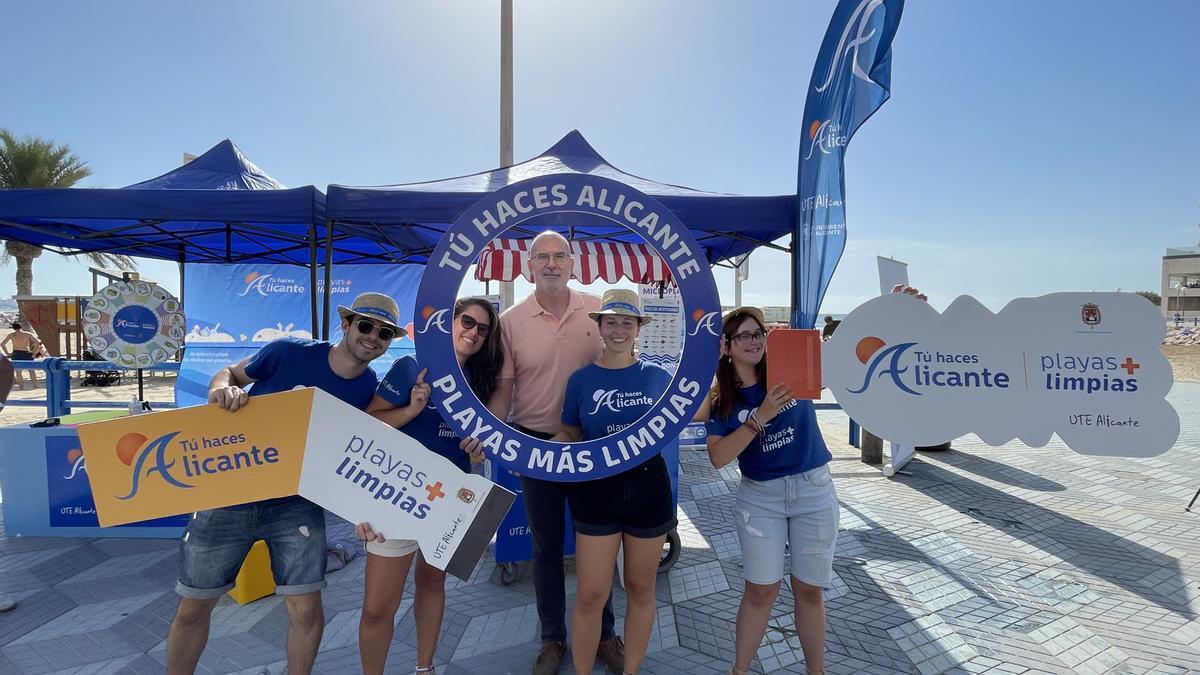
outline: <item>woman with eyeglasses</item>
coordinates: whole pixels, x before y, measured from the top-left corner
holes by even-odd
[[[360,654],[364,674],[383,673],[392,638],[395,615],[399,607],[414,554],[417,558],[413,607],[417,638],[417,674],[435,673],[433,662],[445,606],[445,572],[428,564],[419,552],[417,540],[386,539],[366,522],[356,527],[356,535],[367,542],[367,557],[359,638]],[[470,472],[471,464],[483,462],[483,456],[478,444],[470,455],[460,448],[460,438],[433,407],[427,407],[431,386],[425,379],[426,372],[412,355],[396,361],[380,385],[367,412],[418,440],[428,449],[449,459],[465,472]],[[488,401],[503,363],[500,341],[499,316],[488,299],[472,297],[457,300],[454,309],[452,340],[458,362],[473,391],[481,401]]]
[[[620,546],[624,546],[624,583],[627,602],[624,643],[624,672],[636,674],[646,654],[656,609],[655,584],[662,547],[668,532],[676,526],[675,505],[665,461],[657,452],[645,462],[616,475],[571,485],[567,494],[576,536],[576,566],[578,585],[572,619],[572,654],[576,673],[591,673],[600,640],[602,611],[611,591],[614,566]],[[672,376],[666,369],[637,359],[635,348],[641,327],[652,320],[643,314],[637,294],[627,289],[611,289],[602,296],[600,311],[588,313],[597,323],[604,347],[598,360],[574,372],[568,380],[562,416],[563,431],[552,440],[572,442],[602,438],[628,427],[648,411],[668,388]]]
[[[825,620],[822,588],[830,583],[840,511],[828,464],[832,458],[818,429],[813,403],[793,398],[786,384],[766,389],[766,331],[763,313],[755,308],[738,308],[724,317],[716,382],[710,395],[711,413],[706,425],[708,450],[713,467],[720,468],[737,459],[742,476],[735,507],[735,517],[742,554],[745,589],[737,615],[733,675],[742,675],[749,670],[763,636],[785,572],[785,545],[790,552],[790,584],[793,597],[795,629],[800,640],[808,674],[824,672]]]

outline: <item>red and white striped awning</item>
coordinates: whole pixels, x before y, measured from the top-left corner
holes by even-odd
[[[588,241],[570,243],[575,260],[572,277],[585,284],[589,284],[599,279],[611,284],[622,278],[638,283],[671,281],[671,274],[669,268],[648,244]],[[526,262],[529,256],[528,249],[531,239],[495,239],[481,252],[475,274],[476,281],[511,281],[520,275],[532,282]]]

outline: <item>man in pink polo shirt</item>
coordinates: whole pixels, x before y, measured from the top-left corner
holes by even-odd
[[[528,265],[535,284],[535,292],[503,313],[500,320],[505,362],[488,407],[520,431],[546,440],[560,432],[566,382],[573,372],[597,359],[602,346],[596,322],[587,315],[600,309],[600,298],[567,288],[574,264],[569,242],[559,233],[549,231],[539,234],[532,243]],[[567,645],[564,557],[564,522],[568,484],[520,476],[528,525],[532,529],[534,582],[543,644],[532,670],[536,674],[557,673]],[[612,673],[624,672],[624,648],[620,637],[615,635],[611,596],[603,611],[601,641],[597,654]]]

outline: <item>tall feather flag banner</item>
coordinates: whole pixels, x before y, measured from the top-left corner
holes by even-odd
[[[793,258],[796,294],[792,324],[795,328],[811,328],[846,243],[844,183],[844,154],[849,141],[857,130],[890,96],[891,45],[901,17],[904,0],[839,0],[816,61],[805,104],[798,170],[798,205]]]

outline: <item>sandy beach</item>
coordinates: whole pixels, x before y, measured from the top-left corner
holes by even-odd
[[[1177,346],[1165,345],[1161,349],[1172,365],[1175,382],[1200,382],[1200,346],[1195,345]]]

